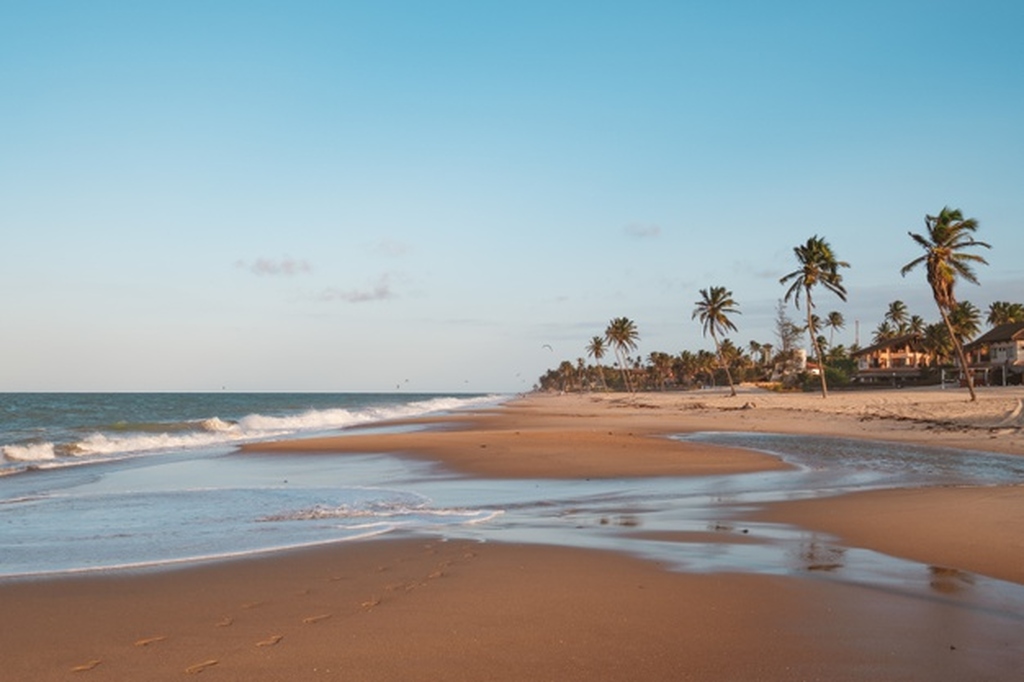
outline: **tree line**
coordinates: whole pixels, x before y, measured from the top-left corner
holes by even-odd
[[[793,249],[797,267],[779,280],[786,288],[777,306],[775,332],[780,345],[751,341],[746,350],[732,342],[726,334],[739,331],[734,318],[742,313],[729,288],[718,285],[700,289],[691,314],[714,344],[714,352],[685,350],[676,355],[653,351],[647,358],[632,357],[641,339],[636,324],[627,317],[612,318],[602,335],[594,335],[584,349],[595,364],[589,365],[581,356],[575,363],[565,360],[539,377],[539,390],[659,390],[717,383],[722,377],[734,396],[736,383],[778,377],[788,384],[808,384],[812,377],[798,371],[798,340],[806,333],[823,399],[828,397],[828,384],[848,382],[856,367],[850,356],[858,348],[832,344],[834,332],[846,326],[842,313],[832,310],[823,319],[815,313],[819,293],[832,294],[845,302],[847,294],[841,272],[851,265],[839,259],[826,239],[815,235]],[[978,285],[974,266],[988,263],[976,250],[992,248],[988,243],[975,239],[978,220],[964,217],[960,210],[945,207],[936,215],[925,215],[925,232],[907,232],[923,253],[900,269],[902,277],[922,266],[942,322],[929,325],[919,315],[911,315],[902,301],[892,301],[874,336],[874,343],[904,335],[916,334],[932,356],[947,364],[954,358],[964,367],[971,401],[977,400],[972,377],[963,346],[980,332],[981,311],[968,301],[958,301],[954,291],[960,279]],[[987,322],[993,326],[1009,322],[1024,322],[1024,304],[997,300],[989,306]],[[606,373],[601,362],[610,350],[614,353],[617,372]],[[786,306],[790,302],[805,318],[799,325],[788,316]]]

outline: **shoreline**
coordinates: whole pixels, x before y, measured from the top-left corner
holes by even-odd
[[[1024,516],[1021,486],[883,490],[769,504],[751,517],[836,536],[845,544],[905,557],[937,570],[931,596],[908,589],[882,589],[814,574],[784,576],[672,572],[659,563],[608,551],[489,542],[392,537],[158,570],[0,581],[0,637],[5,643],[5,672],[14,679],[63,680],[177,679],[193,673],[215,680],[342,679],[408,680],[465,679],[665,679],[1004,679],[1024,666],[1024,612],[970,605],[974,572],[1024,586],[1024,547],[1014,534]],[[737,430],[864,438],[1024,455],[1018,409],[1024,390],[980,391],[977,406],[957,392],[876,391],[816,396],[744,391],[734,399],[720,393],[562,396],[529,394],[496,409],[412,421],[437,427],[424,432],[360,434],[358,428],[338,437],[246,446],[244,456],[272,456],[284,452],[312,457],[325,452],[396,452],[436,462],[473,480],[472,476],[630,477],[723,474],[784,469],[778,459],[764,454],[674,441],[664,436],[696,430]],[[43,655],[38,642],[51,642]]]

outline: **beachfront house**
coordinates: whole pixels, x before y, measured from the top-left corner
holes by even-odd
[[[853,352],[850,356],[857,362],[856,381],[864,383],[890,383],[901,386],[904,382],[920,380],[923,370],[931,363],[932,357],[924,348],[920,334],[912,333],[880,341],[875,344]]]
[[[993,385],[1020,384],[1024,373],[1024,323],[1010,323],[997,326],[963,348],[978,382]]]

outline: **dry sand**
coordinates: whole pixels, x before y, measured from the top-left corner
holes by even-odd
[[[372,541],[167,572],[0,583],[0,680],[167,680],[195,677],[212,680],[705,680],[1014,679],[1024,667],[1024,614],[1004,609],[977,609],[951,593],[974,572],[1024,584],[1024,554],[1018,532],[1024,527],[1024,488],[1008,487],[885,491],[774,505],[760,515],[837,535],[847,543],[910,558],[934,568],[937,598],[808,577],[674,574],[651,562],[596,551],[532,546],[413,540]],[[501,409],[445,419],[445,428],[417,434],[361,435],[249,448],[253,456],[272,456],[275,451],[396,451],[436,460],[456,470],[490,476],[610,476],[723,473],[778,468],[778,461],[760,454],[684,444],[662,438],[665,434],[699,429],[810,433],[906,441],[1022,454],[1021,389],[983,389],[974,404],[961,391],[909,390],[786,396],[747,389],[735,398],[716,393],[528,397]]]

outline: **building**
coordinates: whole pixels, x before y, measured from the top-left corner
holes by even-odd
[[[912,333],[884,340],[854,352],[850,355],[857,363],[856,381],[867,383],[888,383],[901,384],[907,381],[918,381],[922,376],[923,370],[931,364],[932,357],[924,348],[920,334]]]
[[[978,382],[993,385],[1020,384],[1024,373],[1024,322],[999,325],[964,347],[965,354]]]

